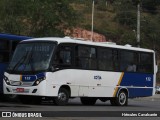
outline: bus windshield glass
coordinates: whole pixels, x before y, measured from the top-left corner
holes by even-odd
[[[37,43],[33,42],[34,43],[30,42],[26,43],[23,43],[18,45],[16,49],[12,59],[8,67],[9,72],[10,71],[21,72],[28,72],[43,71],[48,69],[49,68],[49,64],[51,60],[52,55],[55,48],[56,44],[52,43],[40,42]]]

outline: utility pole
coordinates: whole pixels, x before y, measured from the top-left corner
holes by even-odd
[[[106,1],[106,6],[107,8],[108,4],[107,0]]]
[[[94,2],[96,1],[93,0],[92,3],[92,21],[91,34],[91,41],[93,41],[93,35],[94,23]]]
[[[139,1],[137,4],[137,33],[136,31],[137,35],[137,47],[140,47],[140,0]]]

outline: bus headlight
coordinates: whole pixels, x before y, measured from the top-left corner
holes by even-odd
[[[9,80],[7,76],[6,78],[5,74],[3,78],[7,85],[10,85],[10,81]]]
[[[47,78],[45,77],[43,77],[38,79],[34,82],[33,86],[36,86],[40,84],[40,82],[41,82]]]

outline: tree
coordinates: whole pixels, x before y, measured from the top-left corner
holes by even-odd
[[[136,5],[137,5],[138,3],[142,5],[141,6],[144,10],[145,11],[146,11],[153,14],[158,12],[155,10],[157,10],[157,6],[160,5],[160,1],[158,0],[132,0],[133,4]]]
[[[135,5],[139,4],[141,1],[142,0],[132,0],[132,3]]]
[[[135,6],[133,6],[131,1],[129,0],[121,1],[123,0],[116,0],[115,2],[119,3],[117,4],[119,5],[115,6],[117,8],[116,15],[115,19],[122,25],[127,26],[133,29],[136,29],[134,28],[136,25],[136,10]]]
[[[156,8],[158,4],[157,5],[158,1],[156,0],[142,0],[142,8],[146,9],[148,13],[149,12],[152,13],[156,13],[157,8]]]
[[[0,23],[1,29],[0,27],[1,32],[4,32],[16,34],[22,34],[36,37],[45,36],[63,36],[64,34],[64,30],[70,28],[76,24],[77,20],[77,16],[76,14],[69,4],[69,0],[60,0],[56,1],[50,0],[1,0],[0,9],[0,16],[1,18]]]

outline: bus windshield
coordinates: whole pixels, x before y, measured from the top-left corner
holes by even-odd
[[[56,45],[53,43],[40,42],[38,43],[33,42],[29,42],[27,43],[22,43],[18,45],[16,49],[12,59],[8,67],[9,72],[10,71],[19,72],[28,72],[43,71],[48,69],[49,68],[49,64],[51,60],[52,55]]]

